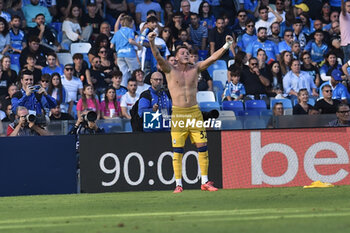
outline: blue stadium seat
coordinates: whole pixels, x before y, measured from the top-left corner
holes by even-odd
[[[207,112],[213,110],[214,110],[214,109],[219,111],[220,110],[220,106],[219,103],[215,102],[201,102],[200,101],[199,106],[201,110],[202,111]]]
[[[72,57],[70,53],[57,53],[57,57],[59,61],[59,63],[63,65],[63,66],[67,64],[72,64],[73,62],[73,61]]]
[[[212,75],[213,81],[220,81],[224,87],[225,85],[226,87],[227,80],[228,82],[227,77],[227,69],[222,69],[218,70],[214,70],[213,73],[213,77]]]
[[[199,50],[198,53],[199,57],[199,61],[202,61],[206,59],[208,55],[208,51],[206,50]]]
[[[213,77],[213,74],[214,70],[227,70],[227,66],[226,61],[222,60],[217,60],[215,63],[210,66],[209,66],[207,70],[210,76]]]
[[[88,68],[91,68],[91,64],[89,60],[88,55],[87,53],[83,53],[83,60],[88,64]]]
[[[253,110],[258,109],[260,110],[267,109],[267,106],[265,101],[263,100],[246,100],[245,103],[245,109],[248,110]]]
[[[62,41],[63,33],[61,30],[57,35],[57,40],[60,44]]]
[[[213,80],[213,88],[214,92],[217,92],[219,90],[224,90],[224,87],[221,81]]]
[[[61,32],[62,32],[62,23],[60,22],[52,22],[49,26],[53,28],[57,33],[57,34]]]
[[[220,91],[215,92],[215,96],[217,101],[221,106],[222,103],[222,96],[224,91],[222,90],[218,90]]]
[[[243,110],[235,111],[237,117],[238,116],[260,116],[261,112],[260,114],[261,110],[256,109],[254,110]]]
[[[272,116],[273,114],[272,110],[268,109],[264,109],[266,110],[260,110],[260,115],[263,116]]]
[[[19,60],[20,54],[10,54],[11,65],[11,69],[12,69],[17,72],[17,74],[19,73],[20,69],[20,64]]]
[[[198,91],[196,95],[196,98],[198,103],[203,102],[215,102],[215,96],[213,92],[211,91]]]
[[[224,87],[223,86],[221,81],[215,81],[214,79],[213,84],[213,89],[216,99],[216,100],[220,105],[222,102],[222,96]]]
[[[88,53],[91,48],[91,44],[89,43],[80,42],[78,43],[72,43],[70,46],[71,55],[73,56],[75,53],[88,54]]]
[[[236,112],[237,111],[243,111],[244,109],[244,107],[243,102],[239,101],[224,101],[222,104],[223,110],[231,110]]]
[[[20,54],[10,54],[11,65],[12,64],[20,66],[19,57],[20,59]]]
[[[270,99],[270,108],[272,109],[275,104],[278,103],[282,103],[284,109],[288,109],[293,108],[292,101],[289,99]]]

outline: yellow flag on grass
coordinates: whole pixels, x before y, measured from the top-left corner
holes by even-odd
[[[334,187],[334,185],[330,183],[326,182],[317,181],[313,182],[312,181],[311,185],[305,186],[302,188],[325,188]]]

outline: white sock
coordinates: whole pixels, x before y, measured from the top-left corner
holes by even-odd
[[[176,179],[176,186],[181,186],[182,188],[182,179]]]
[[[201,183],[204,184],[208,182],[208,176],[206,175],[202,175],[201,178]]]

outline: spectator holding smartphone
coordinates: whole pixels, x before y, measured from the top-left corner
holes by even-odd
[[[28,109],[29,113],[34,114],[38,116],[45,114],[44,107],[49,109],[53,108],[57,105],[56,100],[52,97],[46,92],[45,88],[38,86],[33,86],[34,80],[33,73],[29,70],[23,70],[20,76],[20,80],[22,87],[22,89],[16,93],[14,95],[11,101],[12,103],[12,110],[15,114],[18,106],[23,106]]]

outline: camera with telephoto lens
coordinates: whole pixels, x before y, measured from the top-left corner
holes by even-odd
[[[29,122],[36,122],[36,118],[37,120],[36,115],[32,114],[29,114],[24,117],[26,117],[26,121]]]
[[[219,117],[219,113],[218,111],[214,109],[215,110],[212,110],[208,112],[202,112],[204,122],[205,121],[209,119],[217,119]]]
[[[82,118],[84,121],[84,122],[88,123],[86,122],[95,122],[97,119],[97,113],[93,111],[90,111],[86,114],[84,114],[83,113]]]
[[[25,126],[29,126],[27,125],[31,122],[36,122],[37,117],[36,116],[35,114],[28,114],[22,117],[26,118],[25,119]],[[19,124],[19,119],[15,119],[14,122],[16,125]]]

